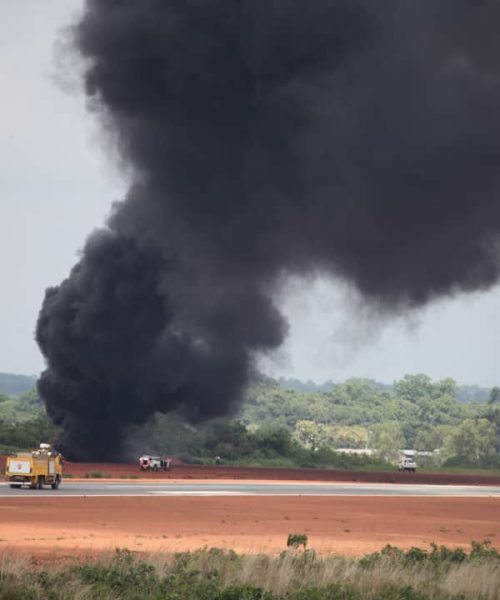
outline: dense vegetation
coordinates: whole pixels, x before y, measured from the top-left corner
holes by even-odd
[[[44,407],[35,390],[31,388],[29,392],[23,394],[19,397],[0,395],[0,451],[5,452],[36,447],[42,442],[54,442],[58,431],[47,418]]]
[[[214,423],[208,430],[198,431],[185,438],[187,442],[185,453],[179,455],[187,462],[213,462],[213,457],[221,456],[224,464],[275,466],[328,467],[351,469],[361,467],[390,468],[384,457],[376,456],[372,457],[349,455],[336,453],[335,449],[325,444],[319,447],[308,446],[300,442],[290,430],[282,426],[267,425],[257,428],[248,428],[239,421]]]
[[[92,600],[120,599],[135,600],[323,600],[495,600],[500,586],[500,559],[498,553],[487,544],[473,543],[471,551],[433,546],[429,552],[415,547],[405,552],[389,545],[381,551],[358,559],[335,557],[320,558],[312,551],[288,551],[277,557],[262,555],[247,556],[215,549],[207,549],[177,554],[170,559],[160,555],[135,556],[127,550],[117,550],[114,556],[96,561],[78,561],[35,571],[30,564],[8,553],[0,554],[0,600],[61,600],[77,598]]]
[[[242,421],[246,424],[277,424],[293,429],[299,421],[307,420],[328,425],[350,427],[369,427],[376,424],[396,421],[404,424],[405,434],[409,444],[414,444],[416,436],[422,427],[442,425],[455,425],[467,418],[472,418],[482,414],[484,408],[476,403],[461,404],[456,399],[457,386],[451,378],[433,384],[427,375],[408,376],[394,384],[390,390],[381,389],[377,383],[364,379],[350,379],[343,383],[334,385],[327,391],[311,393],[299,393],[294,390],[284,389],[275,381],[268,379],[264,380],[250,391],[241,415]]]
[[[131,427],[128,433],[124,458],[135,459],[138,453],[173,454],[189,462],[212,462],[215,456],[220,455],[224,463],[294,466],[389,468],[401,448],[412,448],[428,454],[419,457],[420,466],[435,467],[500,467],[500,389],[493,388],[486,403],[459,401],[459,388],[451,378],[433,382],[425,374],[406,376],[390,386],[363,379],[350,379],[343,383],[330,385],[315,391],[303,392],[284,387],[285,382],[262,377],[248,392],[246,400],[236,420],[221,420],[194,427],[184,423],[178,415],[157,415],[153,421],[145,426]],[[33,447],[41,441],[54,441],[58,431],[48,422],[43,405],[33,390],[18,397],[0,395],[0,450]],[[372,450],[372,455],[348,456],[335,451],[344,448]],[[467,393],[475,394],[478,388],[470,386]],[[297,381],[290,384],[299,388]]]
[[[382,468],[397,458],[399,449],[413,448],[430,454],[418,458],[419,466],[499,467],[500,435],[500,389],[492,388],[489,403],[461,402],[457,399],[458,388],[451,378],[434,383],[426,375],[412,375],[386,387],[366,379],[352,379],[340,384],[331,384],[329,390],[302,392],[286,388],[275,380],[263,378],[249,390],[237,421],[214,422],[207,426],[192,428],[173,415],[158,415],[153,422],[143,428],[131,428],[129,448],[130,456],[142,451],[176,454],[187,461],[207,462],[219,454],[225,463],[281,465]],[[335,452],[341,448],[372,449],[373,455],[349,456]]]
[[[252,428],[279,425],[289,430],[303,446],[313,448],[372,448],[383,458],[390,460],[396,458],[398,449],[411,448],[434,454],[427,461],[434,464],[479,465],[498,465],[500,446],[500,392],[497,387],[491,390],[488,404],[481,404],[476,402],[464,403],[457,400],[458,388],[452,378],[433,383],[427,375],[419,374],[405,377],[391,386],[383,386],[367,379],[352,379],[340,384],[332,384],[329,390],[307,393],[282,388],[277,382],[267,379],[263,380],[250,391],[241,414],[242,423]]]

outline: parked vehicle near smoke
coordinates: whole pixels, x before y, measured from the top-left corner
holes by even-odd
[[[141,471],[149,471],[147,470],[155,471],[162,470],[166,471],[170,470],[172,458],[168,457],[164,458],[156,456],[144,455],[139,458],[139,463]]]
[[[415,473],[417,465],[415,460],[416,452],[411,450],[406,451],[401,451],[401,456],[400,460],[398,464],[398,471],[403,472],[411,472]]]
[[[50,444],[41,443],[39,449],[29,452],[21,452],[8,457],[6,463],[5,478],[11,488],[19,488],[26,483],[33,489],[41,489],[45,485],[50,485],[54,490],[58,488],[62,479],[63,463],[61,454],[53,450]]]

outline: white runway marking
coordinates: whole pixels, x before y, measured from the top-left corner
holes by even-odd
[[[189,491],[158,491],[154,490],[150,492],[150,495],[167,496],[247,496],[251,494],[239,491],[209,490]]]

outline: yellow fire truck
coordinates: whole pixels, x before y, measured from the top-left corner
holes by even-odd
[[[53,451],[49,444],[40,444],[40,448],[31,452],[19,453],[7,458],[5,474],[5,478],[9,483],[11,488],[19,488],[24,484],[29,484],[30,488],[35,489],[41,489],[45,485],[49,485],[54,489],[58,489],[60,483],[62,478],[62,469],[63,463],[61,455],[57,452]]]

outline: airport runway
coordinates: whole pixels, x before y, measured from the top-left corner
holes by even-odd
[[[486,486],[476,486],[388,484],[309,483],[305,482],[284,483],[268,482],[203,482],[199,483],[161,482],[72,482],[64,481],[58,490],[53,490],[47,487],[42,490],[32,490],[26,487],[11,489],[7,483],[0,484],[0,497],[19,498],[37,498],[41,496],[62,497],[111,497],[115,496],[138,497],[193,496],[354,496],[425,497],[491,497],[500,498],[500,487]]]

